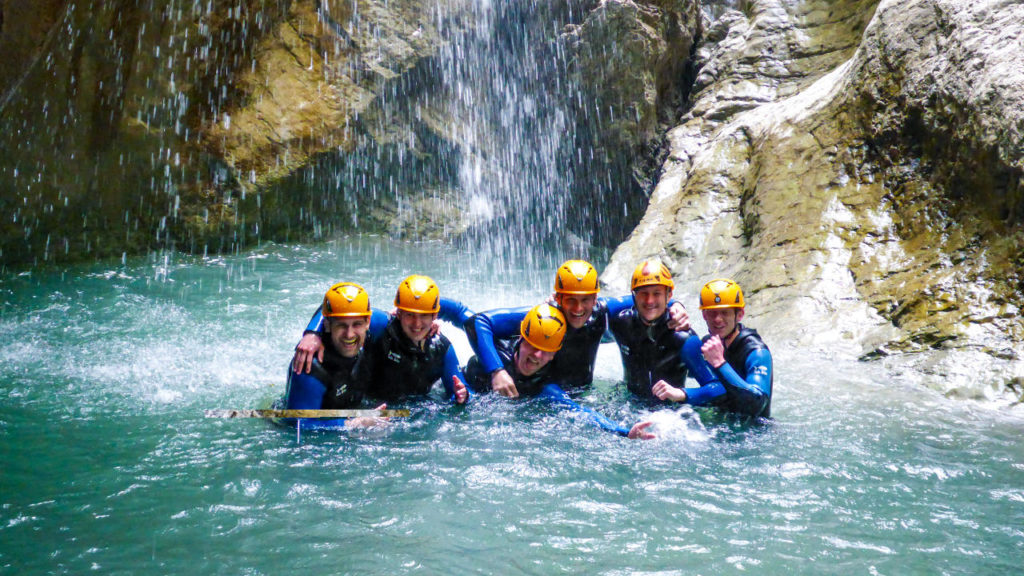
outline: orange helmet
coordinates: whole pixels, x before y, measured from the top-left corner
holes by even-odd
[[[520,334],[528,342],[537,349],[548,352],[557,352],[561,347],[566,331],[566,323],[565,318],[561,311],[547,304],[540,304],[531,309],[522,320],[520,327]]]
[[[400,284],[393,304],[400,310],[416,313],[437,313],[440,309],[440,299],[439,290],[436,284],[431,278],[421,275],[411,275]]]
[[[745,308],[745,303],[742,291],[739,285],[730,279],[715,279],[705,284],[700,292],[700,309]]]
[[[557,270],[554,286],[555,292],[561,294],[590,295],[598,293],[599,289],[598,275],[596,269],[589,263],[582,260],[568,260]]]
[[[333,285],[326,293],[323,301],[321,313],[324,318],[369,316],[371,312],[368,294],[362,287],[354,283],[342,282]]]
[[[656,285],[666,286],[670,290],[674,289],[674,284],[670,270],[658,260],[649,260],[643,262],[636,267],[632,276],[631,287],[632,292],[643,286]]]

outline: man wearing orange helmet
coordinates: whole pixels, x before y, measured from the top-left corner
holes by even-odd
[[[448,338],[441,333],[432,331],[433,324],[442,308],[442,300],[437,286],[431,278],[421,275],[412,275],[401,282],[394,301],[397,312],[380,337],[373,340],[370,345],[374,364],[373,373],[374,382],[368,391],[369,395],[388,400],[427,394],[437,380],[441,380],[449,396],[457,403],[465,403],[469,396],[454,348]],[[451,305],[459,310],[454,319],[461,325],[467,314],[465,307],[450,300]]]
[[[568,260],[556,270],[554,286],[554,300],[567,319],[567,331],[562,347],[554,357],[550,371],[552,380],[569,391],[589,386],[592,382],[595,362],[599,346],[608,328],[608,318],[633,305],[633,296],[612,299],[598,298],[600,287],[597,270],[590,263],[580,260]],[[476,314],[466,326],[467,335],[483,367],[491,376],[490,388],[502,395],[515,397],[518,393],[513,377],[504,369],[494,343],[515,338],[518,334],[517,329],[529,308],[515,308],[494,310]],[[672,303],[670,324],[674,329],[689,330],[689,318],[681,303]]]
[[[636,268],[631,279],[634,306],[610,318],[609,325],[619,347],[627,388],[633,393],[644,398],[685,402],[694,405],[709,405],[725,393],[723,387],[701,354],[701,340],[694,332],[676,332],[669,329],[667,310],[675,286],[671,273],[665,265],[657,261],[644,261]],[[684,389],[687,373],[696,379],[700,387]]]
[[[319,355],[310,359],[309,369],[305,371],[290,370],[285,397],[285,409],[340,409],[359,408],[370,380],[370,364],[362,350],[373,314],[366,291],[360,286],[353,283],[343,282],[335,284],[326,292],[320,311],[323,319],[325,345]],[[335,426],[342,421],[348,426],[370,423],[359,418],[349,419],[314,420],[305,427]],[[382,318],[378,317],[376,321],[380,326]]]
[[[575,402],[556,384],[551,381],[551,363],[561,349],[566,336],[567,320],[560,310],[547,304],[540,304],[530,309],[522,318],[519,328],[519,337],[514,343],[503,341],[491,343],[499,352],[504,371],[512,378],[518,394],[543,398],[567,409],[587,414],[592,423],[603,429],[633,439],[649,439],[655,436],[645,430],[652,422],[641,422],[628,429],[589,408],[581,406]],[[470,384],[477,392],[484,393],[491,390],[491,374],[483,365],[478,356],[474,356],[467,365],[466,372]]]
[[[366,351],[371,357],[367,362],[371,365],[372,381],[367,390],[367,396],[389,400],[398,400],[407,396],[426,394],[436,380],[440,378],[451,399],[458,403],[464,403],[469,397],[454,349],[448,339],[433,328],[434,321],[439,317],[461,327],[472,314],[461,302],[440,297],[437,285],[428,276],[412,275],[400,284],[394,301],[397,312],[393,317],[374,309],[366,340]],[[308,371],[314,358],[322,357],[325,348],[324,315],[318,310],[312,318],[293,358],[293,369],[296,373]]]
[[[738,284],[728,279],[716,279],[705,284],[700,293],[700,308],[710,333],[704,340],[702,348],[703,356],[719,376],[726,392],[725,397],[718,402],[718,406],[727,411],[754,417],[770,417],[773,378],[771,353],[756,331],[740,324],[745,314],[745,303],[742,291]]]

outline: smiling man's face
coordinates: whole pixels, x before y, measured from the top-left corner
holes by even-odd
[[[581,295],[577,294],[562,294],[556,294],[556,300],[570,326],[575,329],[579,329],[590,319],[597,301],[597,296],[594,294]]]
[[[518,372],[524,376],[531,376],[549,363],[556,353],[541,350],[533,346],[526,340],[522,338],[516,359],[516,365]]]
[[[654,321],[661,317],[667,309],[669,300],[671,299],[672,291],[665,286],[659,285],[648,285],[636,289],[633,294],[634,298],[634,304],[644,321],[649,323]]]
[[[337,352],[344,357],[355,357],[364,345],[369,323],[368,317],[362,316],[330,318],[330,331],[331,341]]]

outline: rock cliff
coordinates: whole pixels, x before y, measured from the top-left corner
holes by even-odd
[[[386,134],[403,133],[404,126],[390,126],[377,108],[395,94],[408,91],[416,65],[435,54],[442,43],[436,24],[458,29],[459,19],[440,20],[435,3],[412,0],[377,2],[219,0],[198,3],[55,0],[28,5],[12,1],[3,2],[0,23],[0,45],[10,57],[0,69],[0,203],[6,216],[0,228],[0,248],[5,263],[60,261],[170,248],[201,252],[239,249],[259,239],[314,238],[341,224],[358,225],[360,215],[369,214],[356,190],[336,190],[330,174],[312,173],[325,154],[339,155],[367,145],[389,152]],[[451,1],[454,16],[466,2]]]
[[[1021,318],[1022,211],[1024,103],[1024,7],[1016,2],[923,0],[835,3],[758,0],[743,3],[743,11],[727,11],[710,26],[700,51],[691,109],[669,133],[670,154],[642,222],[616,253],[603,279],[620,286],[637,260],[659,255],[681,276],[691,295],[703,279],[732,276],[746,289],[750,324],[770,326],[769,335],[802,346],[842,350],[891,363],[896,373],[908,366],[928,374],[927,382],[948,395],[1017,396],[1024,373]]]

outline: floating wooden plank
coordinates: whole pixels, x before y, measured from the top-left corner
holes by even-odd
[[[229,409],[219,409],[217,410],[206,410],[204,415],[208,418],[344,418],[367,417],[406,417],[410,415],[410,411],[406,409],[386,410],[378,410],[370,409],[362,410],[356,409],[322,410],[252,409],[233,410]]]

